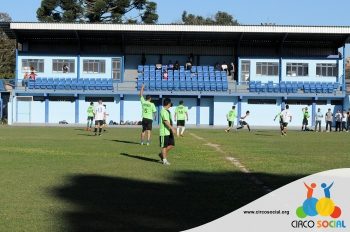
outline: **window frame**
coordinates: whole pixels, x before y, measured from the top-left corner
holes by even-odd
[[[31,72],[30,67],[34,67],[35,73],[44,73],[45,71],[45,64],[44,59],[23,59],[21,60],[22,64],[21,72],[23,73],[27,72]]]
[[[81,73],[88,74],[105,74],[106,72],[106,60],[102,59],[83,59],[83,72]],[[87,71],[86,69],[87,67]]]
[[[279,74],[279,63],[277,62],[256,62],[256,76],[278,76]]]
[[[293,62],[289,62],[287,63],[286,64],[286,76],[289,77],[305,77],[309,76],[309,63],[301,63]]]
[[[52,62],[52,73],[64,73],[63,70],[63,65],[66,64],[68,65],[69,71],[66,73],[75,73],[75,59],[53,59]],[[60,67],[59,69],[59,65],[62,65],[61,69]],[[54,70],[55,65],[57,70]],[[56,65],[55,63],[56,61]]]

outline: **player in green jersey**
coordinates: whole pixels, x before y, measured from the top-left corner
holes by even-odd
[[[86,130],[89,131],[87,130],[91,131],[94,118],[94,103],[92,102],[90,102],[90,104],[87,110],[87,125]]]
[[[163,164],[165,165],[169,165],[171,164],[167,161],[167,157],[169,152],[175,145],[174,134],[176,131],[174,127],[172,126],[172,122],[171,115],[169,110],[172,105],[171,101],[168,97],[163,100],[163,108],[160,113],[160,142],[161,152],[159,155]]]
[[[179,104],[180,105],[176,107],[175,111],[174,120],[177,121],[177,136],[181,135],[183,138],[183,136],[185,129],[185,120],[188,121],[188,109],[184,104],[183,100],[180,100]],[[180,134],[180,130],[181,128],[181,132]]]
[[[228,123],[228,127],[225,131],[225,132],[229,132],[231,128],[232,129],[234,125],[234,120],[235,120],[237,116],[236,115],[235,106],[232,106],[232,109],[228,112],[226,116]]]
[[[151,134],[153,119],[155,120],[156,118],[156,113],[157,111],[155,105],[151,101],[151,96],[147,95],[145,100],[143,96],[144,89],[144,85],[142,85],[141,89],[139,94],[142,107],[142,124],[141,141],[141,145],[143,145],[144,143],[144,138],[147,131],[147,142],[146,144],[149,145],[150,143]]]

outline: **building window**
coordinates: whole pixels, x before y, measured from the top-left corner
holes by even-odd
[[[287,76],[308,76],[308,63],[287,63],[287,67],[286,72]]]
[[[39,73],[43,73],[44,71],[44,59],[22,59],[22,72],[31,72],[31,67],[33,67],[35,71],[35,72]]]
[[[257,62],[256,65],[256,75],[267,76],[278,76],[278,62]]]
[[[53,59],[52,64],[52,72],[57,73],[74,73],[75,71],[75,60],[73,59]]]
[[[83,73],[97,74],[104,73],[105,73],[105,60],[83,60]]]
[[[334,77],[338,76],[338,69],[336,64],[326,63],[318,63],[316,66],[316,76],[320,77]]]
[[[113,68],[112,72],[113,78],[115,80],[121,80],[121,65],[122,59],[120,58],[113,58],[112,61],[112,70]]]

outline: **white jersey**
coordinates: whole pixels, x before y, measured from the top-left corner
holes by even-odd
[[[104,120],[105,114],[106,110],[105,112],[105,107],[101,104],[102,105],[98,105],[95,109],[95,120]]]
[[[284,109],[281,113],[282,119],[284,123],[286,123],[290,122],[292,116],[289,111],[290,110]]]

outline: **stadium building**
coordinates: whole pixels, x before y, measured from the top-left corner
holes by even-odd
[[[29,123],[55,123],[65,120],[69,123],[86,123],[88,103],[102,99],[107,106],[110,120],[116,122],[141,120],[141,107],[138,95],[138,90],[143,82],[146,87],[146,94],[152,95],[154,100],[160,111],[161,101],[164,97],[171,97],[175,107],[181,99],[189,108],[189,124],[200,125],[226,125],[226,114],[234,104],[239,115],[244,114],[248,109],[251,113],[249,121],[252,126],[278,126],[272,118],[288,103],[294,119],[291,125],[300,127],[302,120],[302,107],[309,107],[313,119],[317,108],[321,108],[325,113],[329,107],[334,111],[348,107],[350,98],[346,95],[345,76],[345,45],[350,39],[350,27],[250,25],[242,26],[149,25],[101,24],[14,23],[0,24],[8,36],[17,40],[16,59],[16,86],[11,95],[8,110],[8,124]],[[35,81],[29,81],[27,88],[22,82],[24,75],[31,72],[30,67],[34,68],[37,75]],[[163,73],[170,61],[180,63],[179,70],[168,70],[168,79],[163,79]],[[234,70],[229,72],[216,69],[215,64],[234,63]],[[190,56],[193,66],[187,70],[185,65]],[[160,68],[155,64],[163,64]]]

